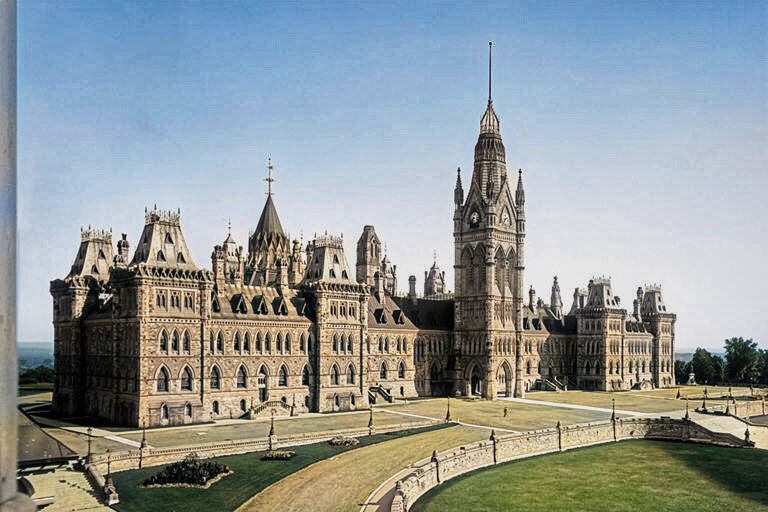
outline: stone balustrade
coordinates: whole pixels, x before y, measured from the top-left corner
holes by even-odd
[[[642,418],[620,419],[603,422],[571,425],[508,435],[497,436],[494,432],[489,440],[439,453],[435,452],[429,461],[418,466],[397,482],[394,497],[389,509],[393,512],[406,512],[418,498],[434,487],[445,481],[465,473],[484,467],[523,458],[593,445],[632,439],[670,440],[702,443],[734,447],[754,446],[751,442],[726,433],[713,432],[691,421],[662,417],[658,418]]]

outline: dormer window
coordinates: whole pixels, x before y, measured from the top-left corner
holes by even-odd
[[[166,233],[165,239],[165,243],[173,245],[174,242],[172,237],[170,233]]]
[[[333,259],[333,263],[335,264],[339,264],[339,260],[337,255],[334,254]]]
[[[330,278],[336,278],[335,270],[331,269],[330,268],[329,273]]]
[[[98,254],[98,258],[102,260],[106,260],[106,257],[103,251],[103,250],[100,249]]]
[[[93,265],[91,269],[91,273],[95,274],[99,274],[99,272],[96,265]]]
[[[157,254],[157,260],[165,263],[166,259],[162,250],[159,250]]]
[[[182,253],[180,251],[177,255],[177,262],[182,264],[186,263],[186,261]]]

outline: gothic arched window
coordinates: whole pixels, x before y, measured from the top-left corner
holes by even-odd
[[[278,375],[278,386],[285,387],[288,385],[288,371],[284,364],[282,365],[279,370]]]
[[[387,370],[386,363],[382,362],[380,369],[380,379],[384,380],[387,379]]]
[[[169,385],[170,377],[168,372],[165,367],[161,367],[161,368],[158,374],[157,383],[157,392],[169,392]]]
[[[186,354],[190,352],[190,338],[189,333],[185,330],[183,334],[183,350]]]
[[[309,385],[309,372],[307,366],[305,365],[302,370],[301,383],[303,385]]]
[[[160,334],[159,349],[162,352],[167,352],[168,350],[168,336],[165,330],[162,330]]]
[[[220,389],[221,374],[218,367],[214,366],[211,371],[210,382],[210,389]]]
[[[244,366],[241,365],[238,369],[236,379],[236,388],[247,388],[247,374]]]
[[[339,385],[340,383],[340,377],[338,367],[334,364],[331,369],[330,380],[330,384],[333,385]]]
[[[193,376],[191,371],[189,367],[185,367],[182,373],[181,378],[181,390],[186,391],[191,391],[193,384]]]
[[[405,378],[406,368],[404,363],[402,362],[400,362],[398,369],[398,377],[399,379],[403,379]]]
[[[347,384],[354,384],[355,382],[355,372],[354,368],[352,364],[351,363],[348,367],[347,372]]]

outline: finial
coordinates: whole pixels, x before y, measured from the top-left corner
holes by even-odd
[[[491,79],[492,75],[492,68],[491,64],[492,60],[492,42],[489,42],[489,58],[488,67],[489,71],[488,76],[488,100],[489,104],[492,103],[491,87],[492,81]]]
[[[433,250],[433,263],[435,263],[436,265],[437,254],[436,250]]]
[[[232,217],[228,218],[228,235],[231,235],[231,218]]]
[[[276,180],[272,177],[273,165],[272,161],[270,156],[270,158],[268,158],[268,177],[264,179],[268,184],[268,193],[267,191],[268,196],[272,196],[272,183]]]
[[[457,167],[457,175],[460,176],[461,171],[460,167]]]

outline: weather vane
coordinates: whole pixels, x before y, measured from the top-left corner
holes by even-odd
[[[268,184],[268,196],[272,196],[272,184],[275,180],[272,176],[273,166],[271,158],[268,158],[268,177],[264,179]]]

